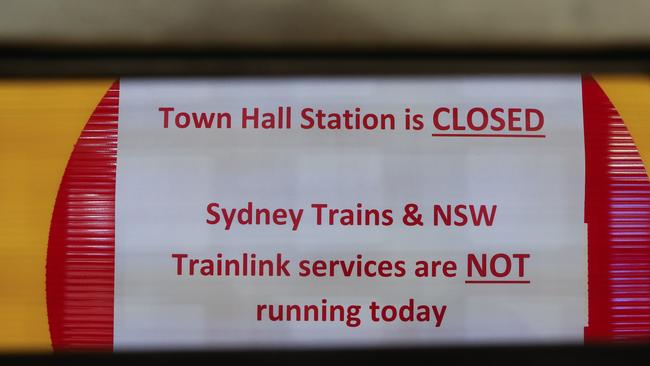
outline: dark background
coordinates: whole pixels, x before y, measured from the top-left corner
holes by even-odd
[[[142,0],[87,1],[81,0],[0,0],[0,77],[12,79],[44,78],[217,76],[356,75],[412,75],[496,73],[500,74],[581,73],[650,73],[650,1],[564,0],[459,0],[425,1],[350,0],[320,1],[278,0],[274,1]],[[599,361],[608,364],[647,363],[650,349],[646,344],[633,345],[456,347],[295,351],[122,353],[0,354],[0,364],[45,364],[88,365],[120,364],[124,362],[191,365],[244,362],[263,364],[400,364],[405,363],[499,365],[514,364],[549,365]]]

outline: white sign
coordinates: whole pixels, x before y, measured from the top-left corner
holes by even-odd
[[[580,80],[578,76],[533,78],[509,77],[437,78],[323,78],[160,80],[121,80],[117,175],[114,349],[175,347],[202,348],[322,347],[513,342],[582,342],[586,316],[586,242],[584,224],[584,153]]]

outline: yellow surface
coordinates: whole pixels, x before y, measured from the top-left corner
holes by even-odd
[[[51,349],[47,318],[45,290],[45,272],[46,254],[51,216],[60,181],[72,149],[85,123],[97,104],[112,82],[104,80],[40,81],[0,81],[0,351],[45,350]]]
[[[629,75],[625,76],[617,75],[602,75],[595,78],[619,113],[631,134],[634,141],[639,151],[647,173],[650,173],[650,75]]]
[[[107,80],[0,81],[0,351],[41,350],[51,349],[47,320],[45,289],[45,262],[51,214],[61,178],[76,139],[95,106],[113,81]],[[650,79],[646,76],[600,76],[596,78],[623,118],[641,152],[647,171],[650,166]]]

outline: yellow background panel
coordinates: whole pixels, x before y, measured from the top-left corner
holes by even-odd
[[[634,141],[639,151],[645,167],[646,173],[650,173],[650,75],[600,75],[595,78],[612,103],[616,108],[631,134]]]
[[[111,84],[112,80],[17,80],[13,81],[0,81],[0,350],[50,350],[45,293],[45,267],[48,236],[52,210],[62,175],[76,139],[95,106]],[[650,165],[650,78],[646,76],[607,76],[597,76],[598,81],[620,113],[635,140],[648,172]]]
[[[0,350],[46,350],[50,348],[45,292],[45,271],[47,244],[52,211],[61,178],[73,147],[85,123],[97,104],[112,82],[108,80],[90,80],[0,81]]]

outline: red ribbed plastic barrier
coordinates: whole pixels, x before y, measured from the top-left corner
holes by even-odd
[[[622,119],[604,92],[592,77],[583,77],[583,101],[586,161],[585,221],[588,225],[588,236],[589,326],[585,331],[586,341],[633,341],[650,339],[650,182],[636,146]]]
[[[615,108],[593,78],[583,77],[583,105],[586,161],[585,221],[588,225],[589,326],[585,330],[586,342],[650,340],[650,181],[633,140]],[[82,132],[70,158],[61,183],[54,209],[49,240],[46,277],[48,314],[53,349],[90,349],[113,350],[113,334],[115,219],[115,184],[119,99],[119,82],[115,82],[98,105]]]
[[[47,257],[46,280],[48,315],[53,350],[72,349],[91,349],[112,350],[113,336],[115,217],[115,193],[119,99],[119,81],[116,81],[107,92],[91,115],[74,148],[64,173],[57,197],[51,223]]]

